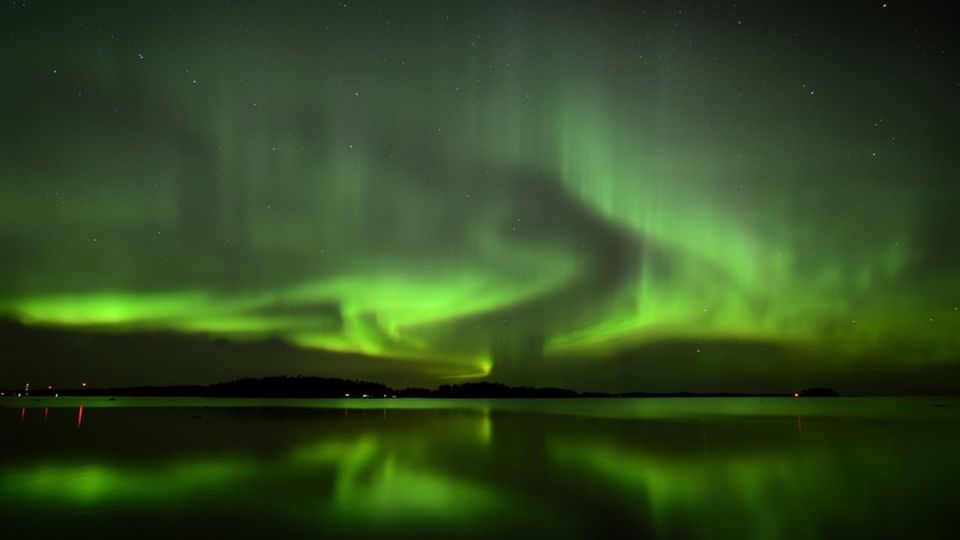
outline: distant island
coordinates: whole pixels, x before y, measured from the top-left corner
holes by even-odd
[[[811,388],[803,390],[799,393],[799,397],[838,397],[841,395],[834,390],[829,388]]]
[[[622,398],[667,397],[831,397],[840,395],[835,391],[827,388],[812,388],[792,393],[741,393],[645,392],[635,391],[619,393],[593,392],[579,392],[565,388],[513,386],[491,382],[475,382],[440,386],[435,389],[412,387],[397,389],[375,382],[308,376],[272,376],[260,378],[247,378],[207,385],[143,386],[131,387],[105,388],[84,387],[75,389],[67,389],[7,390],[2,393],[6,396],[97,396],[142,397],[305,398],[552,398]]]

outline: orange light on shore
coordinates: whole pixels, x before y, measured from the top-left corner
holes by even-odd
[[[81,382],[81,386],[82,388],[86,388],[87,386],[87,382]]]

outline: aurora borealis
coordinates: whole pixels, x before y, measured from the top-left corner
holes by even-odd
[[[946,5],[872,2],[790,4],[776,2],[383,2],[226,3],[222,2],[6,3],[0,8],[0,118],[0,308],[7,353],[0,364],[0,381],[93,379],[102,384],[209,382],[250,375],[293,373],[362,377],[398,386],[481,379],[582,389],[780,391],[814,383],[856,392],[960,392],[960,193],[956,103],[960,95],[956,49]]]

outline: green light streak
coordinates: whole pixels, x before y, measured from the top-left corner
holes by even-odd
[[[0,314],[28,324],[129,332],[152,330],[205,334],[239,340],[277,338],[300,347],[419,361],[425,378],[481,378],[497,371],[498,351],[536,342],[521,361],[560,379],[570,358],[600,360],[655,341],[750,340],[777,343],[788,351],[817,349],[853,370],[862,358],[894,359],[912,349],[905,365],[954,362],[960,349],[959,289],[949,214],[958,196],[951,165],[929,148],[938,147],[939,121],[901,105],[927,100],[928,88],[878,91],[873,78],[852,77],[843,61],[796,60],[789,73],[849,83],[814,97],[719,26],[677,30],[651,15],[631,27],[593,27],[586,9],[543,6],[507,17],[453,6],[448,24],[435,25],[427,7],[412,14],[384,5],[384,16],[417,31],[387,32],[378,15],[313,6],[305,20],[332,20],[322,34],[253,8],[212,18],[201,12],[186,26],[159,17],[117,42],[72,27],[54,44],[32,35],[11,34],[9,50],[33,50],[30,63],[3,54],[11,109],[0,172]],[[239,37],[229,30],[252,22],[266,31]],[[791,59],[792,44],[771,40],[770,50]],[[700,38],[717,41],[717,52],[687,46]]]

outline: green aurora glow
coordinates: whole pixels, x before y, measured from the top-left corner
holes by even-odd
[[[272,340],[319,354],[316,363],[264,359],[260,368],[239,373],[227,364],[178,373],[175,383],[252,373],[351,371],[339,360],[355,353],[383,366],[407,365],[406,375],[383,383],[431,383],[472,378],[596,388],[781,389],[803,381],[832,382],[877,369],[886,389],[905,371],[956,367],[960,358],[960,266],[955,113],[946,113],[957,98],[955,51],[939,28],[904,8],[847,7],[825,14],[798,7],[612,3],[396,3],[265,6],[176,3],[167,5],[3,6],[2,10],[3,130],[0,145],[0,313],[18,324],[89,334],[184,334],[243,343]],[[16,359],[0,377],[58,376],[70,359],[57,352]],[[101,383],[152,382],[103,370]],[[873,31],[847,32],[856,16]]]

